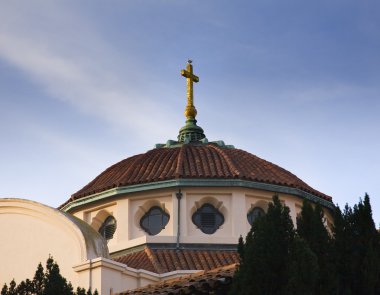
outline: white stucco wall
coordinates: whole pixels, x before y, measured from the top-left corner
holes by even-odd
[[[176,195],[179,189],[171,188],[126,194],[100,200],[72,210],[74,215],[86,221],[96,229],[107,216],[107,214],[115,216],[117,223],[117,228],[113,239],[108,242],[108,246],[111,253],[148,243],[170,243],[175,244],[177,240],[178,218],[180,218],[180,243],[207,244],[213,243],[218,244],[237,244],[240,235],[245,236],[251,227],[247,219],[247,213],[255,207],[260,207],[267,212],[268,204],[275,193],[270,191],[237,187],[190,187],[182,189],[182,197],[180,203],[180,214],[178,214],[178,201]],[[205,203],[210,203],[224,215],[224,224],[212,235],[205,234],[192,223],[192,216],[197,209]],[[149,235],[139,226],[139,219],[153,206],[159,206],[170,215],[170,220],[164,229],[158,234],[154,236]],[[296,223],[296,218],[301,209],[303,198],[288,194],[279,194],[280,200],[289,207],[294,226]],[[327,221],[331,220],[330,214],[325,210]],[[109,212],[103,215],[99,212]]]
[[[108,256],[107,247],[104,241],[93,229],[83,222],[72,217],[56,209],[32,201],[17,199],[0,199],[0,230],[1,234],[0,245],[0,284],[8,283],[14,278],[17,283],[27,278],[32,279],[40,261],[44,267],[50,253],[57,262],[60,267],[62,275],[72,282],[73,286],[78,286],[78,276],[73,269],[73,266],[85,261],[101,256]]]

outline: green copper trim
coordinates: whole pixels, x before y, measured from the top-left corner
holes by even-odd
[[[125,194],[159,189],[179,187],[183,188],[186,187],[239,187],[259,189],[269,191],[276,193],[282,193],[294,195],[308,200],[315,203],[319,203],[323,206],[332,209],[334,208],[334,204],[331,202],[299,189],[283,186],[257,182],[237,179],[174,179],[171,180],[141,184],[119,187],[88,196],[72,201],[61,209],[66,212],[72,209],[83,205],[110,197]]]
[[[201,141],[196,143],[192,143],[192,145],[197,145],[210,144],[224,148],[234,149],[235,148],[234,145],[226,145],[223,140],[213,141],[209,142],[207,138],[206,137],[201,140]],[[155,144],[154,148],[172,148],[184,146],[182,145],[186,143],[181,143],[177,141],[172,140],[168,140],[165,145],[161,143]]]
[[[204,132],[202,128],[196,124],[197,120],[193,118],[187,118],[185,126],[180,129],[178,137],[178,142],[183,143],[198,142],[205,138]]]

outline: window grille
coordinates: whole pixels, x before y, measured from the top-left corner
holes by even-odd
[[[117,225],[116,220],[113,216],[108,216],[103,223],[99,229],[99,233],[107,240],[108,240],[112,239],[116,230]]]
[[[193,223],[204,233],[207,234],[211,234],[215,233],[220,226],[224,223],[224,217],[222,213],[212,205],[207,203],[201,206],[193,215],[192,218]]]
[[[156,235],[164,229],[168,222],[170,218],[170,216],[159,207],[158,206],[154,206],[141,218],[140,223],[141,228],[150,235]]]

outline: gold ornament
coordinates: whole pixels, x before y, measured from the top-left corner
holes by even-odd
[[[197,111],[194,105],[193,100],[193,82],[199,82],[199,77],[193,74],[193,70],[192,61],[190,60],[189,59],[186,68],[186,70],[181,70],[181,75],[185,77],[187,80],[187,106],[186,106],[184,114],[185,114],[186,118],[190,119],[191,118],[195,119],[196,115],[197,115]]]

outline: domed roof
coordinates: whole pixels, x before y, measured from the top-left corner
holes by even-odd
[[[168,147],[156,148],[145,153],[133,156],[123,160],[111,166],[80,190],[72,195],[71,201],[114,188],[142,184],[146,184],[178,179],[207,179],[230,180],[242,180],[268,184],[286,187],[295,188],[323,199],[332,202],[330,197],[314,189],[290,172],[274,164],[242,150],[234,148],[222,147],[212,143],[205,144],[199,143],[190,143],[175,147]]]
[[[235,186],[257,188],[277,192],[295,194],[322,203],[327,206],[332,206],[332,202],[330,197],[312,188],[293,174],[282,168],[245,151],[224,145],[222,141],[209,143],[205,136],[202,128],[198,126],[195,118],[197,113],[193,100],[193,82],[198,82],[199,78],[193,74],[193,68],[189,59],[186,69],[181,71],[181,75],[187,78],[187,105],[185,109],[186,122],[179,132],[178,141],[170,140],[165,144],[156,145],[156,148],[145,153],[133,156],[117,163],[108,168],[87,185],[73,195],[61,208],[76,200],[104,192],[108,196],[124,192],[139,191],[149,189],[178,186]]]

